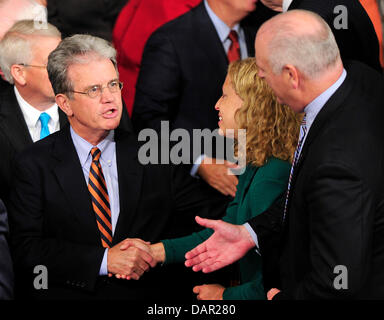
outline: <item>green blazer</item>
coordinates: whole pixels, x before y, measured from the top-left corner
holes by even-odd
[[[290,164],[286,161],[275,158],[270,158],[264,166],[258,167],[248,165],[244,173],[239,177],[239,181],[235,198],[229,205],[223,220],[233,224],[243,224],[253,217],[267,210],[274,201],[285,191],[287,187],[290,169]],[[223,295],[223,300],[248,300],[265,299],[266,297],[263,286],[262,279],[261,256],[257,254],[253,249],[245,256],[239,260],[240,276],[241,285],[233,287],[226,288]],[[166,256],[165,264],[184,262],[184,254],[210,237],[212,233],[212,229],[205,229],[197,233],[194,233],[188,236],[174,239],[163,240]]]

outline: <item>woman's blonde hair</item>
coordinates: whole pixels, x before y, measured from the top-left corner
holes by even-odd
[[[301,116],[294,113],[289,107],[279,104],[274,94],[266,82],[257,75],[258,71],[256,64],[255,57],[242,60],[236,61],[229,65],[228,74],[234,89],[237,94],[243,101],[242,107],[235,112],[235,119],[239,129],[246,129],[246,145],[245,150],[248,163],[258,166],[264,165],[271,156],[292,162],[298,138]],[[235,146],[235,153],[238,157],[239,148],[236,141]]]

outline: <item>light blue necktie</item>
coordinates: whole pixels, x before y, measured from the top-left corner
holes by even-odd
[[[50,119],[50,117],[47,113],[43,112],[42,114],[41,112],[39,119],[41,123],[41,126],[40,139],[42,139],[49,135],[50,134],[48,126],[48,123]]]

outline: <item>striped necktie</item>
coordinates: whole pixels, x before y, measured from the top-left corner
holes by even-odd
[[[284,221],[286,217],[288,202],[291,185],[291,181],[293,176],[294,170],[300,156],[301,151],[303,143],[304,140],[307,132],[306,121],[306,116],[304,116],[300,128],[300,134],[298,143],[294,156],[293,162],[291,168],[288,184],[287,192],[286,197],[284,209],[283,220]]]
[[[240,59],[240,47],[239,43],[238,36],[237,32],[235,30],[231,30],[228,37],[231,41],[231,45],[230,46],[227,54],[229,63]]]
[[[42,139],[48,136],[50,133],[48,125],[48,123],[51,117],[47,113],[43,112],[42,114],[41,112],[39,119],[41,123],[40,139]]]
[[[94,209],[96,217],[96,221],[100,232],[102,245],[104,247],[110,248],[112,244],[112,234],[111,213],[108,193],[106,184],[105,180],[100,163],[100,159],[101,153],[97,147],[93,147],[91,151],[92,158],[93,158],[89,174],[89,179],[88,188],[91,196],[93,209]]]

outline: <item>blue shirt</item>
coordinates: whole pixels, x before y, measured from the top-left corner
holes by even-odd
[[[116,155],[116,144],[114,140],[114,132],[112,129],[105,139],[100,142],[97,146],[101,152],[100,162],[106,182],[110,204],[111,212],[112,234],[113,236],[120,210],[117,166]],[[70,126],[70,131],[73,142],[80,161],[81,166],[83,171],[86,184],[88,185],[90,167],[92,162],[92,155],[89,153],[94,146],[79,136]],[[107,259],[108,249],[106,249],[103,258],[99,274],[104,275],[108,275],[107,264]]]

